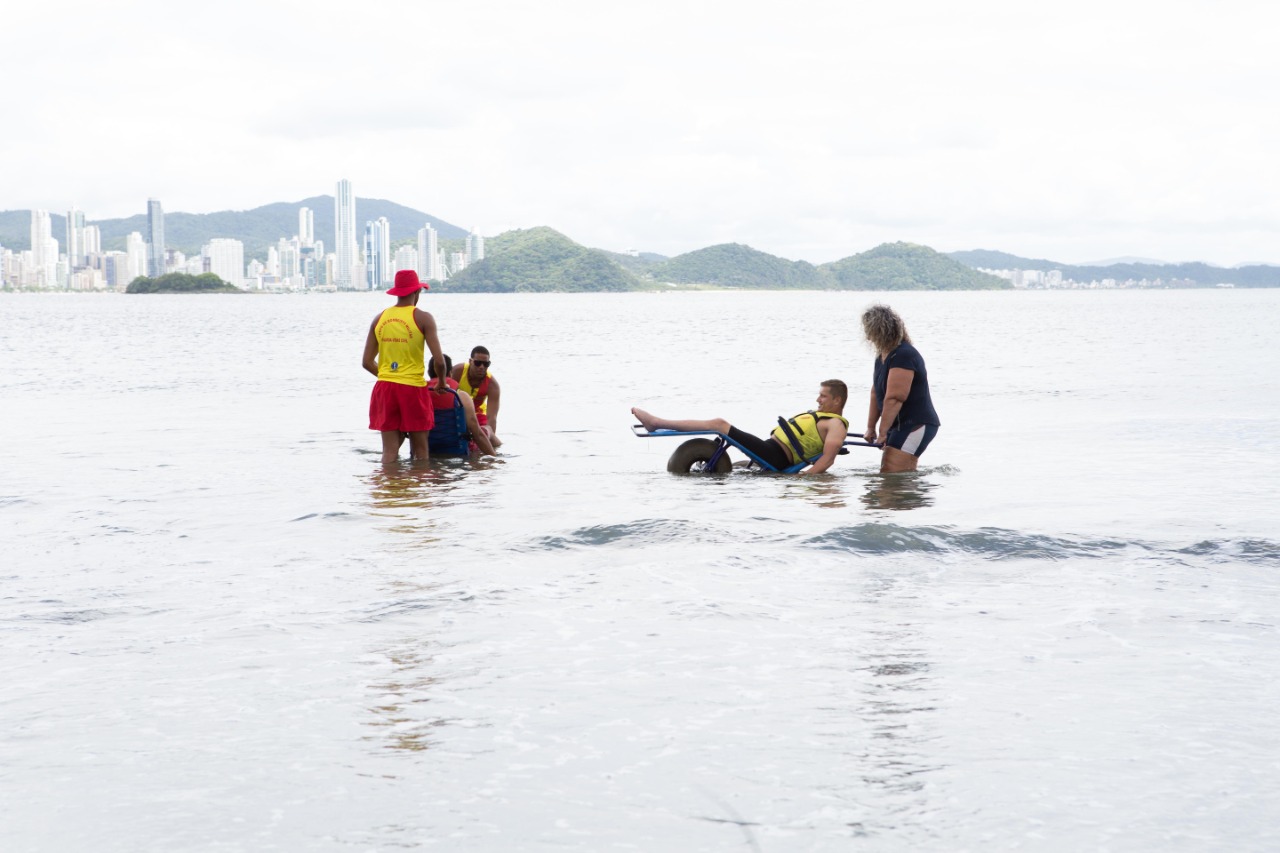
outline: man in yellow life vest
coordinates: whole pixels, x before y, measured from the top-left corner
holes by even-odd
[[[428,288],[411,269],[396,272],[394,287],[385,292],[397,297],[396,305],[381,312],[371,323],[363,353],[362,366],[377,378],[370,398],[370,429],[380,431],[382,439],[382,463],[388,464],[396,462],[403,433],[408,434],[411,459],[428,459],[428,434],[434,424],[434,409],[425,375],[424,350],[429,348],[437,375],[444,375],[446,369],[433,315],[416,308],[422,290]]]
[[[503,444],[496,434],[500,399],[500,387],[498,382],[489,371],[491,355],[485,346],[475,346],[471,352],[470,358],[466,363],[455,365],[449,376],[458,383],[459,390],[471,396],[479,423],[495,449]]]
[[[788,424],[798,440],[802,453],[798,455],[782,426],[773,430],[769,438],[763,439],[739,430],[722,418],[703,420],[674,420],[659,418],[639,408],[632,408],[631,412],[648,431],[667,429],[681,431],[711,431],[728,436],[778,470],[820,455],[802,474],[816,474],[829,470],[843,446],[848,431],[848,420],[841,415],[849,393],[846,385],[842,380],[832,379],[821,383],[814,413],[805,412],[788,419]]]

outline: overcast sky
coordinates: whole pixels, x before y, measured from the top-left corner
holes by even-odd
[[[615,2],[228,0],[220,2],[59,2],[7,4],[0,21],[5,117],[0,129],[0,209],[81,207],[91,220],[143,213],[147,197],[160,198],[166,210],[203,213],[331,194],[339,177],[352,180],[357,197],[390,199],[486,234],[546,224],[591,247],[676,254],[722,242],[740,242],[782,256],[821,264],[897,239],[945,250],[988,248],[1071,263],[1126,256],[1232,264],[1280,260],[1280,10],[1269,2],[905,2]]]

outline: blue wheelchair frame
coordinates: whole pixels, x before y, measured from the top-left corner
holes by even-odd
[[[711,430],[685,431],[661,429],[650,432],[640,424],[634,424],[632,428],[633,434],[641,438],[684,436],[714,436],[715,449],[705,464],[704,471],[713,472],[718,461],[727,454],[730,445],[748,457],[750,463],[765,471],[788,474],[798,473],[821,457],[821,453],[782,469],[776,468],[727,435]],[[880,447],[878,445],[854,439],[846,439],[839,452],[840,456],[847,454],[850,446]]]
[[[470,437],[464,409],[459,398],[457,390],[450,389],[455,397],[453,406],[445,410],[436,410],[435,415],[436,421],[428,436],[429,453],[433,456],[452,456],[467,457],[470,452]]]

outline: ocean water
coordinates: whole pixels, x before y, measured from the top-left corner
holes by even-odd
[[[1270,851],[1280,846],[1274,803],[1280,798],[1280,635],[1280,346],[1280,291],[426,295],[454,358],[483,342],[504,389],[499,459],[383,468],[365,416],[371,379],[358,365],[368,323],[390,300],[380,295],[245,297],[0,295],[0,849],[7,851],[518,850],[761,851],[933,850]],[[873,300],[896,306],[925,357],[943,427],[915,475],[879,476],[876,451],[854,447],[829,475],[810,480],[737,472],[726,477],[676,477],[664,471],[676,440],[632,437],[630,405],[668,416],[722,416],[755,433],[809,406],[823,378],[850,382],[852,423],[863,424],[871,363],[856,317]]]

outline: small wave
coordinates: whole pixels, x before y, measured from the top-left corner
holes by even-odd
[[[745,546],[794,543],[803,547],[872,555],[907,554],[967,555],[995,559],[1065,560],[1070,559],[1108,559],[1127,552],[1146,557],[1177,559],[1206,557],[1214,561],[1280,565],[1280,543],[1266,539],[1210,540],[1190,545],[1123,538],[1041,534],[993,527],[959,530],[943,526],[908,526],[877,522],[840,526],[819,534],[802,536],[781,523],[765,518],[754,519],[753,534],[737,526],[723,527],[681,519],[648,518],[623,523],[587,526],[561,534],[532,538],[524,550],[558,550],[620,545],[628,547],[735,544]]]
[[[1247,562],[1265,564],[1280,564],[1280,543],[1259,539],[1245,539],[1243,540],[1205,540],[1181,549],[1177,549],[1177,553],[1195,556],[1207,557],[1226,562]]]
[[[998,558],[1062,559],[1072,557],[1101,558],[1130,547],[1147,547],[1137,543],[1114,540],[1081,540],[1033,534],[996,528],[982,528],[976,531],[962,532],[940,527],[905,527],[891,524],[869,523],[838,528],[806,540],[806,544],[826,550],[840,550],[876,554],[920,552],[975,554]]]
[[[644,519],[625,523],[584,527],[563,535],[538,537],[533,540],[533,550],[562,549],[606,545],[625,540],[638,540],[636,544],[665,544],[686,539],[703,543],[741,541],[741,536],[723,531],[702,522],[696,523],[675,519]]]
[[[334,512],[318,513],[309,513],[289,520],[292,522],[305,521],[319,518],[323,519],[349,517],[351,513],[339,511]]]

